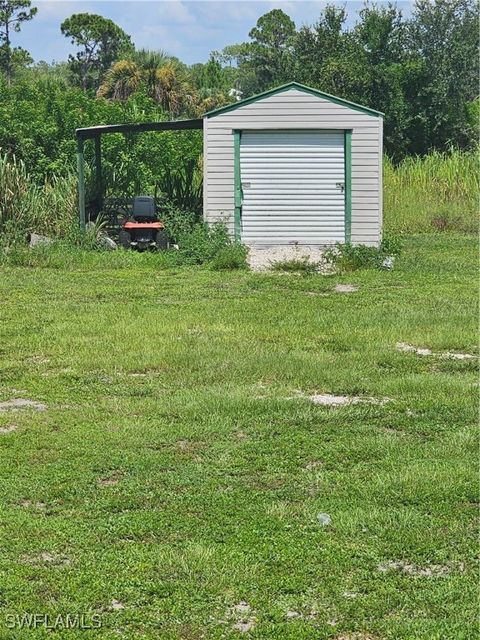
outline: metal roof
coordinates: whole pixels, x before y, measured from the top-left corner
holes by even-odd
[[[167,121],[161,122],[139,123],[120,124],[110,125],[100,125],[89,127],[76,129],[76,134],[78,139],[83,139],[94,138],[101,135],[111,133],[137,133],[147,131],[180,130],[203,129],[203,119],[191,119],[187,120]]]
[[[334,103],[371,115],[384,117],[384,113],[329,94],[321,91],[301,84],[296,82],[291,82],[272,89],[255,95],[234,103],[212,110],[203,115],[207,118],[231,111],[275,94],[287,91],[290,89],[296,89],[327,100]]]

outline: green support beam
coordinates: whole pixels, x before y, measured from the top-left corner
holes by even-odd
[[[351,243],[351,228],[352,206],[352,148],[352,130],[345,130],[345,137],[344,149],[345,157],[345,243]]]
[[[78,181],[78,197],[79,219],[80,228],[84,230],[86,226],[85,203],[85,182],[84,141],[79,136],[77,139],[77,159]]]
[[[241,219],[242,195],[240,160],[241,131],[236,130],[233,132],[234,138],[234,214],[234,237],[236,242],[241,242]]]
[[[95,149],[95,197],[97,209],[97,214],[102,210],[103,206],[103,179],[102,174],[101,151],[101,136],[97,135],[94,139]]]

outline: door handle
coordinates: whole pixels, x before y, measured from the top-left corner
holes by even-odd
[[[342,193],[344,193],[345,189],[345,184],[341,182],[337,182],[336,184],[336,188],[341,190]]]

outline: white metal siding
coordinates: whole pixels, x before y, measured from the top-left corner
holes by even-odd
[[[351,235],[352,243],[374,245],[378,244],[381,238],[382,146],[382,118],[374,115],[357,111],[345,105],[339,105],[296,88],[292,88],[240,107],[236,110],[215,115],[204,119],[204,216],[207,221],[224,220],[233,233],[234,203],[234,157],[233,130],[274,130],[287,129],[352,130],[352,218]]]
[[[241,236],[242,242],[252,246],[292,244],[324,245],[345,241],[344,218],[345,214],[344,175],[344,133],[340,131],[325,132],[317,131],[263,131],[263,132],[242,132],[240,151],[241,178],[243,194]]]

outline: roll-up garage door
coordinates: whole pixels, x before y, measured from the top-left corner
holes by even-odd
[[[242,131],[240,149],[240,168],[243,197],[242,210],[241,239],[245,244],[262,246],[290,244],[321,245],[345,241],[344,131]]]

